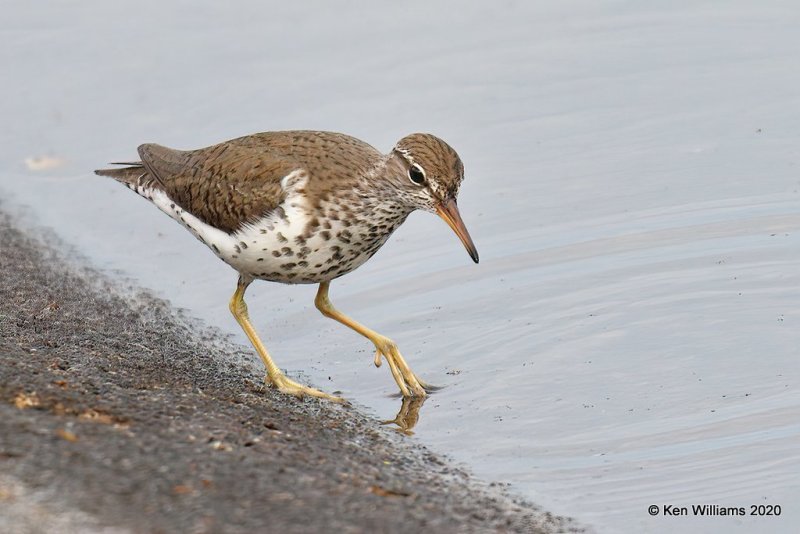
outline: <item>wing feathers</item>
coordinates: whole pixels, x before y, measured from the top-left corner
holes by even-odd
[[[230,233],[245,223],[262,217],[279,206],[285,197],[280,185],[282,178],[297,168],[296,163],[277,158],[268,152],[251,147],[244,147],[229,142],[193,151],[180,151],[154,144],[140,145],[139,150],[142,163],[171,199],[204,222]]]

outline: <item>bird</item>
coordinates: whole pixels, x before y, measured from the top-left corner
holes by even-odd
[[[372,257],[414,210],[436,213],[454,231],[475,263],[479,263],[479,255],[457,207],[457,198],[464,175],[464,166],[457,152],[443,140],[429,133],[414,133],[401,138],[387,155],[355,137],[340,133],[322,131],[296,130],[255,133],[196,150],[178,150],[152,143],[138,146],[139,161],[108,164],[118,167],[95,170],[95,174],[113,178],[146,199],[184,227],[238,273],[238,281],[228,307],[266,367],[266,384],[288,395],[314,397],[343,403],[343,399],[292,380],[277,366],[252,325],[243,295],[255,279],[288,284],[319,284],[314,305],[325,316],[347,326],[370,340],[375,347],[374,364],[379,368],[385,359],[403,398],[423,398],[435,388],[419,378],[410,368],[393,340],[374,331],[336,309],[329,298],[330,282],[358,268]]]

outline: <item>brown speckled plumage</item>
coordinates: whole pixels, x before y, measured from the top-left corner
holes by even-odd
[[[361,173],[374,166],[381,156],[379,152],[365,143],[346,135],[324,132],[289,131],[258,133],[197,150],[180,151],[154,144],[142,144],[138,150],[143,165],[155,182],[175,202],[204,222],[229,233],[237,229],[244,222],[254,220],[279,207],[285,196],[280,184],[281,179],[297,169],[303,169],[313,178],[308,182],[311,194],[324,192],[337,182],[346,181],[354,173]]]
[[[123,182],[153,201],[153,191],[165,192],[175,213],[169,213],[215,251],[222,259],[247,276],[289,283],[312,283],[334,278],[349,272],[371,257],[414,208],[434,210],[435,203],[456,195],[463,176],[463,166],[459,157],[449,145],[429,134],[412,134],[402,139],[388,156],[357,139],[340,133],[309,131],[287,131],[253,134],[201,149],[181,151],[150,143],[139,146],[140,162],[125,168],[97,171]],[[229,254],[220,251],[221,243],[211,242],[186,220],[186,212],[205,224],[236,237]],[[290,192],[300,195],[306,200],[301,230],[287,215],[298,202],[286,202]],[[428,179],[425,195],[420,195],[420,188],[409,182],[407,175],[410,165],[422,166]],[[259,226],[256,240],[243,238],[242,231],[249,224]],[[262,246],[260,256],[248,251],[248,240],[255,246],[276,240],[280,246]],[[313,238],[324,243],[314,249],[306,245]],[[293,236],[283,227],[282,221],[292,222]],[[296,255],[301,257],[299,262],[285,260]]]
[[[197,150],[176,150],[155,144],[143,144],[138,149],[141,160],[121,168],[97,170],[97,174],[113,177],[156,205],[206,244],[216,255],[239,272],[239,283],[229,306],[266,365],[269,383],[288,393],[332,398],[328,395],[286,379],[267,352],[250,324],[243,293],[255,278],[286,283],[320,283],[316,306],[325,314],[366,336],[377,346],[376,365],[384,356],[402,393],[407,396],[425,396],[424,384],[412,373],[392,341],[355,322],[334,309],[327,296],[329,282],[357,268],[374,255],[406,217],[416,208],[438,214],[447,222],[463,242],[475,263],[479,257],[458,212],[455,199],[464,176],[464,167],[455,151],[442,140],[429,134],[412,134],[401,139],[389,154],[384,155],[366,143],[345,134],[314,131],[285,131],[253,134]]]

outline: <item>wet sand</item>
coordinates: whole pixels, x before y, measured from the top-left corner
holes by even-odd
[[[250,349],[228,343],[212,330],[199,327],[145,292],[124,288],[79,262],[64,259],[69,255],[45,243],[49,238],[23,233],[0,212],[0,532],[78,531],[85,532],[242,532],[246,531],[303,532],[415,532],[424,529],[439,532],[544,532],[577,531],[575,524],[508,496],[502,486],[476,482],[466,471],[359,412],[355,407],[285,397],[267,388],[241,357]]]

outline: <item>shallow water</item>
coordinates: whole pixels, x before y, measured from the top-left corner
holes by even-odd
[[[55,4],[16,9],[1,22],[0,113],[12,127],[0,131],[0,186],[6,206],[56,231],[105,270],[132,277],[196,316],[246,341],[226,309],[236,275],[181,228],[133,193],[88,172],[106,162],[133,158],[136,145],[149,140],[186,149],[265,129],[312,128],[346,131],[386,150],[409,131],[433,131],[457,148],[468,170],[459,205],[482,257],[475,267],[445,224],[428,214],[414,214],[370,263],[331,285],[335,305],[397,341],[418,375],[445,387],[424,403],[415,438],[466,463],[482,477],[511,482],[516,490],[556,513],[571,515],[603,532],[746,531],[794,532],[800,524],[800,407],[798,349],[800,342],[800,177],[797,172],[800,89],[800,10],[785,3],[678,3],[563,2],[534,6],[511,2],[469,8],[462,4],[406,4],[305,8],[260,4],[235,12],[212,4]],[[247,293],[253,319],[279,364],[390,419],[399,407],[388,368],[374,369],[369,342],[319,315],[313,306],[314,287],[259,283]],[[649,517],[648,504],[745,506],[770,503],[783,505],[781,518]],[[23,161],[40,155],[64,159],[61,167],[32,171]]]

